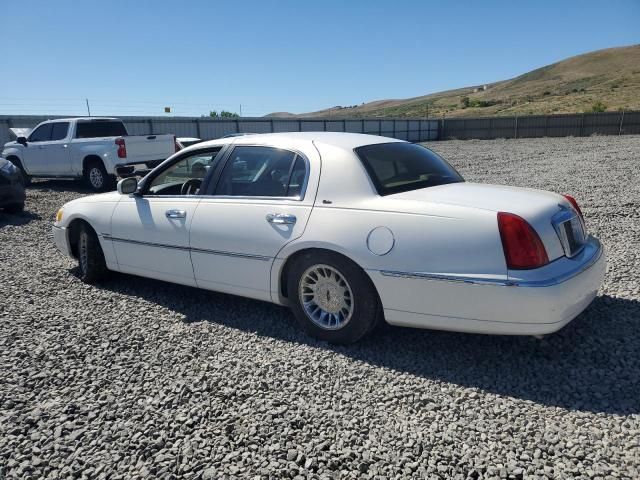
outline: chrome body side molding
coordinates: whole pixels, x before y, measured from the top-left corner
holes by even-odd
[[[109,241],[127,243],[138,245],[147,246],[170,249],[174,249],[192,252],[202,253],[240,258],[244,258],[262,261],[269,261],[273,258],[266,256],[256,255],[233,252],[222,251],[189,247],[142,241],[113,237],[107,234],[100,234],[104,239]]]

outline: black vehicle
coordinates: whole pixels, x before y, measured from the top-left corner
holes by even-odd
[[[6,213],[19,213],[23,211],[26,196],[24,187],[23,178],[20,170],[12,162],[0,157],[0,209],[4,209]]]

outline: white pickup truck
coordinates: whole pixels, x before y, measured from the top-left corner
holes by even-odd
[[[6,143],[1,155],[21,169],[26,185],[32,177],[53,178],[84,178],[89,186],[95,191],[103,191],[114,187],[117,169],[134,170],[134,166],[144,165],[147,169],[153,168],[176,151],[177,147],[174,134],[129,136],[123,122],[118,118],[86,117],[84,118],[69,118],[46,121],[36,126],[27,137],[18,137],[16,141]]]

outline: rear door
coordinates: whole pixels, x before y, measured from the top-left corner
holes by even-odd
[[[199,287],[266,300],[270,300],[270,272],[275,257],[284,245],[302,235],[312,209],[317,185],[318,171],[311,171],[311,165],[319,165],[319,157],[315,149],[297,150],[267,146],[236,145],[231,151],[223,167],[215,186],[200,201],[191,226],[191,254],[196,282]]]
[[[122,198],[116,207],[112,219],[111,237],[120,270],[124,272],[189,285],[196,285],[189,250],[189,229],[200,199],[198,189],[211,173],[219,148],[196,152],[191,152],[178,158],[148,179],[142,189],[142,195],[132,195]]]

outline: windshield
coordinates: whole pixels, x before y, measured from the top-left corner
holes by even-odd
[[[464,180],[452,166],[434,152],[420,145],[402,142],[394,142],[390,143],[376,144],[359,147],[354,150],[363,163],[380,196],[444,184],[463,182]]]

